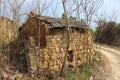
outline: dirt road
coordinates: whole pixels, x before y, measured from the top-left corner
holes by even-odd
[[[103,46],[105,47],[102,46],[100,50],[102,54],[104,54],[108,60],[111,67],[111,69],[109,73],[108,72],[109,75],[106,80],[120,80],[120,50],[119,49],[115,49],[110,47]]]

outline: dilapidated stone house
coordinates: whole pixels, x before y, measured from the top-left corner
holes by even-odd
[[[86,26],[84,22],[75,20],[69,20],[70,31],[70,35],[71,35],[69,38],[70,39],[69,43],[70,43],[68,48],[67,50],[68,43],[68,36],[67,32],[66,23],[65,19],[57,18],[53,18],[44,16],[40,16],[33,13],[30,13],[27,20],[23,26],[19,28],[18,45],[18,50],[16,51],[12,50],[17,53],[16,57],[21,56],[25,58],[23,59],[21,59],[17,58],[17,65],[19,65],[23,71],[25,67],[27,69],[29,70],[29,68],[33,70],[35,70],[39,67],[40,70],[48,69],[52,71],[60,71],[63,65],[64,60],[66,61],[65,64],[65,68],[70,67],[79,67],[81,66],[91,59],[93,51],[92,48],[92,38],[88,30],[88,26]],[[65,55],[67,52],[67,56],[65,59]],[[15,56],[14,58],[16,58]],[[12,58],[13,60],[13,57]]]

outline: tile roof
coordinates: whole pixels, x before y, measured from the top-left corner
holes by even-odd
[[[56,27],[65,27],[66,25],[66,20],[64,19],[59,18],[55,18],[43,16],[41,16],[40,19],[41,21],[45,21],[49,23],[51,26],[55,28]],[[68,22],[70,27],[80,28],[84,28],[85,27],[85,23],[83,21],[73,20],[69,20]]]

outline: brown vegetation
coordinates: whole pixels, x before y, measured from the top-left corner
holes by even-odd
[[[98,42],[105,44],[116,46],[120,46],[120,25],[114,22],[107,22],[109,23],[105,22],[104,23],[97,27],[96,31],[95,32],[95,41]]]

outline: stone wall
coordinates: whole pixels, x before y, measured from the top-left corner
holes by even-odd
[[[30,53],[33,55],[30,56],[31,58],[31,67],[34,71],[36,69],[35,65],[39,65],[39,67],[41,70],[48,69],[51,71],[60,71],[60,70],[62,67],[64,59],[66,53],[67,43],[67,33],[65,31],[61,30],[56,30],[55,29],[54,34],[47,35],[46,38],[47,45],[46,48],[38,49],[34,52],[35,53],[35,54]],[[92,52],[93,54],[92,45],[92,40],[91,40],[92,38],[90,34],[88,33],[83,34],[78,30],[77,30],[73,32],[72,31],[70,41],[70,45],[67,56],[65,67],[79,67],[83,65],[92,58]],[[34,57],[34,60],[33,57],[36,54],[38,56],[38,59],[37,59],[39,63],[36,63],[36,58]]]

